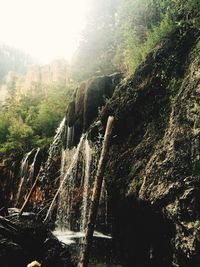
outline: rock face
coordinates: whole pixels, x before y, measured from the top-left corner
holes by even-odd
[[[20,209],[25,201],[36,179],[40,177],[34,190],[32,195],[28,202],[26,207],[26,211],[32,211],[36,212],[40,211],[44,208],[44,213],[39,212],[41,216],[45,216],[48,205],[48,201],[53,198],[59,186],[60,164],[60,159],[61,160],[59,155],[53,155],[53,156],[47,170],[46,166],[49,155],[49,151],[46,146],[42,148],[33,149],[22,157],[22,155],[11,155],[5,159],[0,161],[0,215],[3,216],[7,215],[7,207],[15,207]]]
[[[91,124],[97,116],[100,108],[106,103],[106,99],[108,100],[112,95],[117,84],[118,84],[122,77],[121,73],[117,73],[112,75],[93,78],[87,81],[82,83],[75,93],[73,102],[70,103],[67,113],[67,121],[68,127],[74,127],[74,144],[76,145],[79,141],[81,134],[86,131]]]
[[[10,155],[10,156],[0,160],[0,184],[2,191],[2,198],[4,198],[7,206],[12,203],[13,205],[14,203],[16,194],[19,182],[18,180],[18,176],[20,167],[20,161],[22,156],[21,155],[13,156],[15,155]]]
[[[200,75],[199,44],[197,44],[197,34],[194,30],[187,28],[178,29],[153,51],[132,77],[117,90],[111,100],[102,111],[100,118],[105,123],[109,114],[115,116],[115,122],[114,137],[111,144],[109,161],[107,167],[106,179],[110,200],[110,212],[114,218],[113,222],[115,235],[124,248],[124,266],[178,266],[182,267],[191,266],[199,266],[200,262],[199,242],[200,232],[200,119]]]
[[[0,216],[0,258],[1,266],[5,267],[18,266],[27,266],[31,262],[36,260],[42,264],[41,266],[47,267],[51,267],[55,266],[60,267],[75,267],[71,260],[70,254],[66,246],[64,246],[47,230],[45,226],[38,222],[34,220],[34,222],[27,219],[21,219],[21,221],[15,219],[15,223],[7,220]]]
[[[69,84],[70,80],[69,71],[69,67],[68,63],[64,60],[56,60],[51,63],[47,65],[42,66],[36,65],[32,65],[28,67],[26,73],[24,75],[11,71],[6,75],[4,84],[0,84],[0,94],[1,98],[0,100],[3,104],[8,96],[8,92],[10,88],[15,88],[15,95],[16,99],[20,99],[22,95],[37,95],[41,93],[41,91],[46,94],[45,87],[53,85],[65,86]]]

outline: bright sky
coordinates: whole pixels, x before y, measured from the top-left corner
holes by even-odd
[[[55,58],[64,57],[69,61],[77,46],[80,35],[86,21],[86,17],[89,7],[89,0],[0,0],[0,42],[7,44],[20,49],[34,57],[41,63],[48,63]]]

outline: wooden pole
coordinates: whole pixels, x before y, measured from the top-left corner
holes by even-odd
[[[30,191],[23,204],[20,210],[19,215],[20,216],[21,216],[25,209],[34,191],[39,180],[39,175],[38,175],[35,180],[33,185]]]
[[[91,209],[89,215],[88,223],[86,231],[86,234],[84,242],[83,249],[80,256],[80,261],[78,265],[78,267],[87,267],[89,262],[89,256],[92,243],[93,236],[94,230],[97,214],[101,192],[102,185],[103,179],[104,174],[107,161],[109,146],[109,142],[113,128],[114,118],[115,117],[109,116],[107,123],[106,130],[104,137],[102,148],[96,176],[95,179],[94,187],[92,197]]]

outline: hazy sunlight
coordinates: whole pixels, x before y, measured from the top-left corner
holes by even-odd
[[[20,49],[28,53],[42,63],[47,63],[55,58],[63,57],[69,60],[76,48],[82,30],[85,24],[89,0],[12,0],[0,0],[0,42]]]

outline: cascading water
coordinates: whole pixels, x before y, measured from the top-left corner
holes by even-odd
[[[34,178],[35,178],[39,171],[39,167],[37,171],[36,170],[38,166],[36,166],[37,164],[38,156],[40,152],[40,148],[38,148],[32,150],[26,154],[21,163],[20,172],[20,180],[17,193],[16,196],[15,206],[17,206],[19,204],[22,193],[23,193],[23,196],[27,193],[30,188],[31,184],[34,182]]]
[[[94,156],[94,151],[89,144],[89,142],[86,138],[84,145],[85,153],[85,169],[83,185],[83,194],[82,207],[82,211],[80,229],[82,231],[84,231],[86,227],[89,207],[89,197],[88,199],[89,193],[89,185],[91,173],[92,163],[92,156]]]
[[[9,171],[9,175],[8,175],[10,183],[12,186],[14,179],[14,174],[13,170],[15,166],[15,162],[13,162],[11,166],[11,169]],[[11,190],[9,199],[11,200],[9,201],[12,201],[14,197],[13,190]]]
[[[36,162],[38,155],[40,151],[40,148],[37,148],[37,149],[34,156],[32,164],[30,165],[30,169],[28,177],[28,183],[30,180],[31,182],[34,177],[35,173]]]
[[[57,226],[62,229],[74,230],[78,231],[83,230],[86,225],[86,219],[88,212],[89,201],[89,197],[91,189],[91,183],[94,173],[92,175],[92,170],[94,166],[92,166],[94,153],[93,149],[90,145],[85,135],[83,135],[80,140],[79,144],[76,148],[63,150],[62,155],[61,180],[65,179],[59,193],[59,197],[57,217]],[[76,155],[75,160],[73,166],[69,172],[69,166],[73,155]]]
[[[20,182],[18,188],[17,194],[16,197],[16,204],[14,205],[17,205],[20,197],[23,184],[25,179],[26,179],[28,171],[29,163],[28,165],[28,160],[33,151],[32,149],[30,152],[28,152],[22,160],[20,168]]]
[[[77,147],[63,149],[61,158],[60,187],[57,192],[57,194],[54,198],[54,202],[58,196],[58,198],[56,228],[53,233],[59,240],[69,245],[74,244],[74,252],[77,258],[79,257],[81,247],[82,247],[88,221],[89,213],[90,209],[92,192],[99,158],[101,140],[98,144],[94,144],[88,140],[86,134],[82,135],[79,143]],[[98,225],[107,224],[107,193],[104,181],[102,189],[99,208],[99,212],[97,218],[97,225],[96,230],[101,230]],[[109,247],[111,243],[111,236],[96,231],[94,232],[95,242],[95,246],[101,246],[101,244],[105,244],[105,246]],[[48,213],[54,208],[53,201]],[[110,248],[104,252],[106,256]],[[94,258],[98,255],[94,254]]]
[[[100,136],[99,141],[95,144],[88,140],[86,134],[83,134],[80,139],[79,143],[76,148],[73,146],[74,142],[74,127],[66,127],[65,121],[62,121],[52,144],[49,150],[49,156],[44,169],[47,175],[42,177],[48,177],[48,170],[51,174],[51,166],[53,157],[60,155],[60,173],[56,176],[55,180],[60,181],[60,185],[56,192],[54,191],[53,199],[46,214],[44,221],[45,222],[50,219],[55,219],[55,212],[56,214],[56,227],[53,233],[58,239],[67,244],[74,244],[76,252],[75,253],[77,257],[78,257],[86,231],[91,204],[91,200],[95,177],[99,159],[102,141]],[[107,222],[107,195],[105,183],[103,183],[98,215],[97,218],[97,225],[96,230],[105,230],[107,227],[105,225]],[[95,241],[97,238],[101,245],[103,241],[110,242],[111,236],[94,231]]]
[[[56,131],[56,133],[54,137],[53,141],[48,151],[48,157],[44,167],[42,178],[45,178],[45,174],[47,174],[49,170],[52,163],[53,157],[58,154],[59,154],[62,146],[62,136],[64,135],[66,126],[65,127],[66,118],[64,117]]]
[[[73,126],[71,127],[68,126],[67,131],[67,141],[66,146],[67,148],[71,148],[73,146],[74,134],[74,127]]]
[[[81,146],[82,146],[83,138],[82,136],[79,143],[79,144],[75,150],[74,155],[72,151],[71,156],[71,160],[65,161],[66,156],[69,160],[69,157],[67,157],[68,154],[63,151],[62,155],[63,154],[65,158],[64,157],[61,161],[63,165],[61,168],[63,171],[63,173],[61,177],[60,185],[55,195],[47,213],[45,220],[47,220],[51,214],[52,210],[54,207],[55,202],[59,194],[62,194],[63,191],[62,191],[65,186],[64,186],[66,181],[71,180],[73,181],[73,179],[69,179],[67,178],[71,177],[73,178],[72,174],[77,163]],[[58,206],[59,206],[62,199],[61,196],[59,202]],[[62,212],[63,216],[65,214],[66,210],[65,208],[65,212]],[[66,200],[67,199],[64,199],[64,204]],[[66,197],[65,193],[64,195],[63,193],[64,197]],[[67,206],[67,209],[69,209],[69,206]],[[65,168],[66,166],[66,170],[65,172]],[[63,204],[63,208],[65,207]],[[68,194],[67,197],[69,197]],[[59,221],[61,221],[60,218]]]
[[[59,189],[58,195],[58,199],[57,220],[56,219],[57,228],[84,232],[86,228],[87,224],[87,220],[89,213],[91,197],[93,188],[93,184],[97,167],[98,161],[98,148],[88,141],[86,135],[82,135],[78,146],[71,149],[67,148],[64,150],[62,150],[61,169],[60,175],[61,185]],[[98,221],[102,223],[107,223],[107,196],[105,186],[103,186],[101,197],[101,201],[103,210],[100,211],[101,219]]]
[[[56,223],[58,228],[79,231],[84,231],[86,227],[87,223],[88,212],[90,207],[90,202],[94,179],[98,161],[98,148],[89,142],[85,134],[80,138],[80,141],[77,147],[73,147],[74,129],[73,127],[68,127],[66,137],[66,148],[61,149],[61,157],[60,180],[60,186],[51,204],[47,213],[46,220],[50,216],[55,206],[55,202],[58,196],[57,211],[57,218]],[[44,172],[43,177],[47,174],[54,154],[58,151],[63,140],[62,139],[66,128],[64,118],[58,129],[53,142],[49,150],[49,155],[43,171]],[[103,202],[108,201],[104,198],[105,194],[102,194]],[[102,214],[106,215],[106,208]]]

